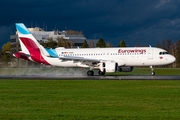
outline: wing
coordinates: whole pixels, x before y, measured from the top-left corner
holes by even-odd
[[[80,63],[85,65],[92,66],[93,64],[93,66],[99,63],[101,60],[97,59],[87,58],[81,57],[67,56],[62,56],[64,57],[59,57],[60,60],[65,61],[71,60],[72,61],[76,62],[80,62]]]

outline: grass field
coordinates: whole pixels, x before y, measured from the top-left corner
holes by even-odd
[[[163,80],[156,81],[156,80],[118,81],[119,80],[114,81],[86,80],[68,80],[70,81],[56,80],[0,80],[0,119],[5,120],[37,120],[52,120],[56,119],[67,120],[76,120],[87,119],[92,120],[97,119],[102,120],[107,119],[120,120],[118,119],[126,120],[124,119],[151,120],[172,120],[176,120],[180,119],[180,80],[175,80],[171,81]]]

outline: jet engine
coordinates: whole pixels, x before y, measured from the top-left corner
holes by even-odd
[[[118,69],[118,63],[117,63],[114,61],[104,61],[106,62],[101,62],[99,67],[100,71],[104,73],[107,72],[116,72]]]

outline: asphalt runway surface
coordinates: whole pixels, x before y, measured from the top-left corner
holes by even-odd
[[[38,75],[1,75],[0,77],[1,81],[3,79],[11,79],[28,80],[180,80],[180,76],[158,76],[154,75],[156,76],[146,75],[138,75],[126,76],[128,75],[124,76],[123,75],[121,76],[68,76],[70,75],[66,76],[54,76]]]
[[[127,75],[110,75],[100,76],[97,74],[96,74],[93,76],[87,76],[86,74],[87,70],[86,69],[82,69],[74,68],[75,69],[69,68],[29,68],[2,68],[1,71],[0,76],[0,80],[5,79],[11,79],[30,80],[180,80],[180,75],[156,75],[152,76],[149,74],[145,74],[135,75],[131,74]],[[95,73],[98,73],[98,71],[95,71]]]

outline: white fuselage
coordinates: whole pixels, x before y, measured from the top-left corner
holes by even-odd
[[[57,48],[55,49],[59,57],[80,57],[83,59],[97,59],[103,62],[104,61],[114,61],[118,63],[118,66],[152,66],[165,65],[173,63],[175,61],[175,57],[169,54],[164,50],[159,48],[149,47],[125,47],[121,48],[97,48],[71,49],[67,49]],[[81,65],[82,61],[80,62],[72,60],[62,60],[59,58],[55,58],[45,57],[46,60],[53,66],[72,67],[90,67],[82,64]]]

